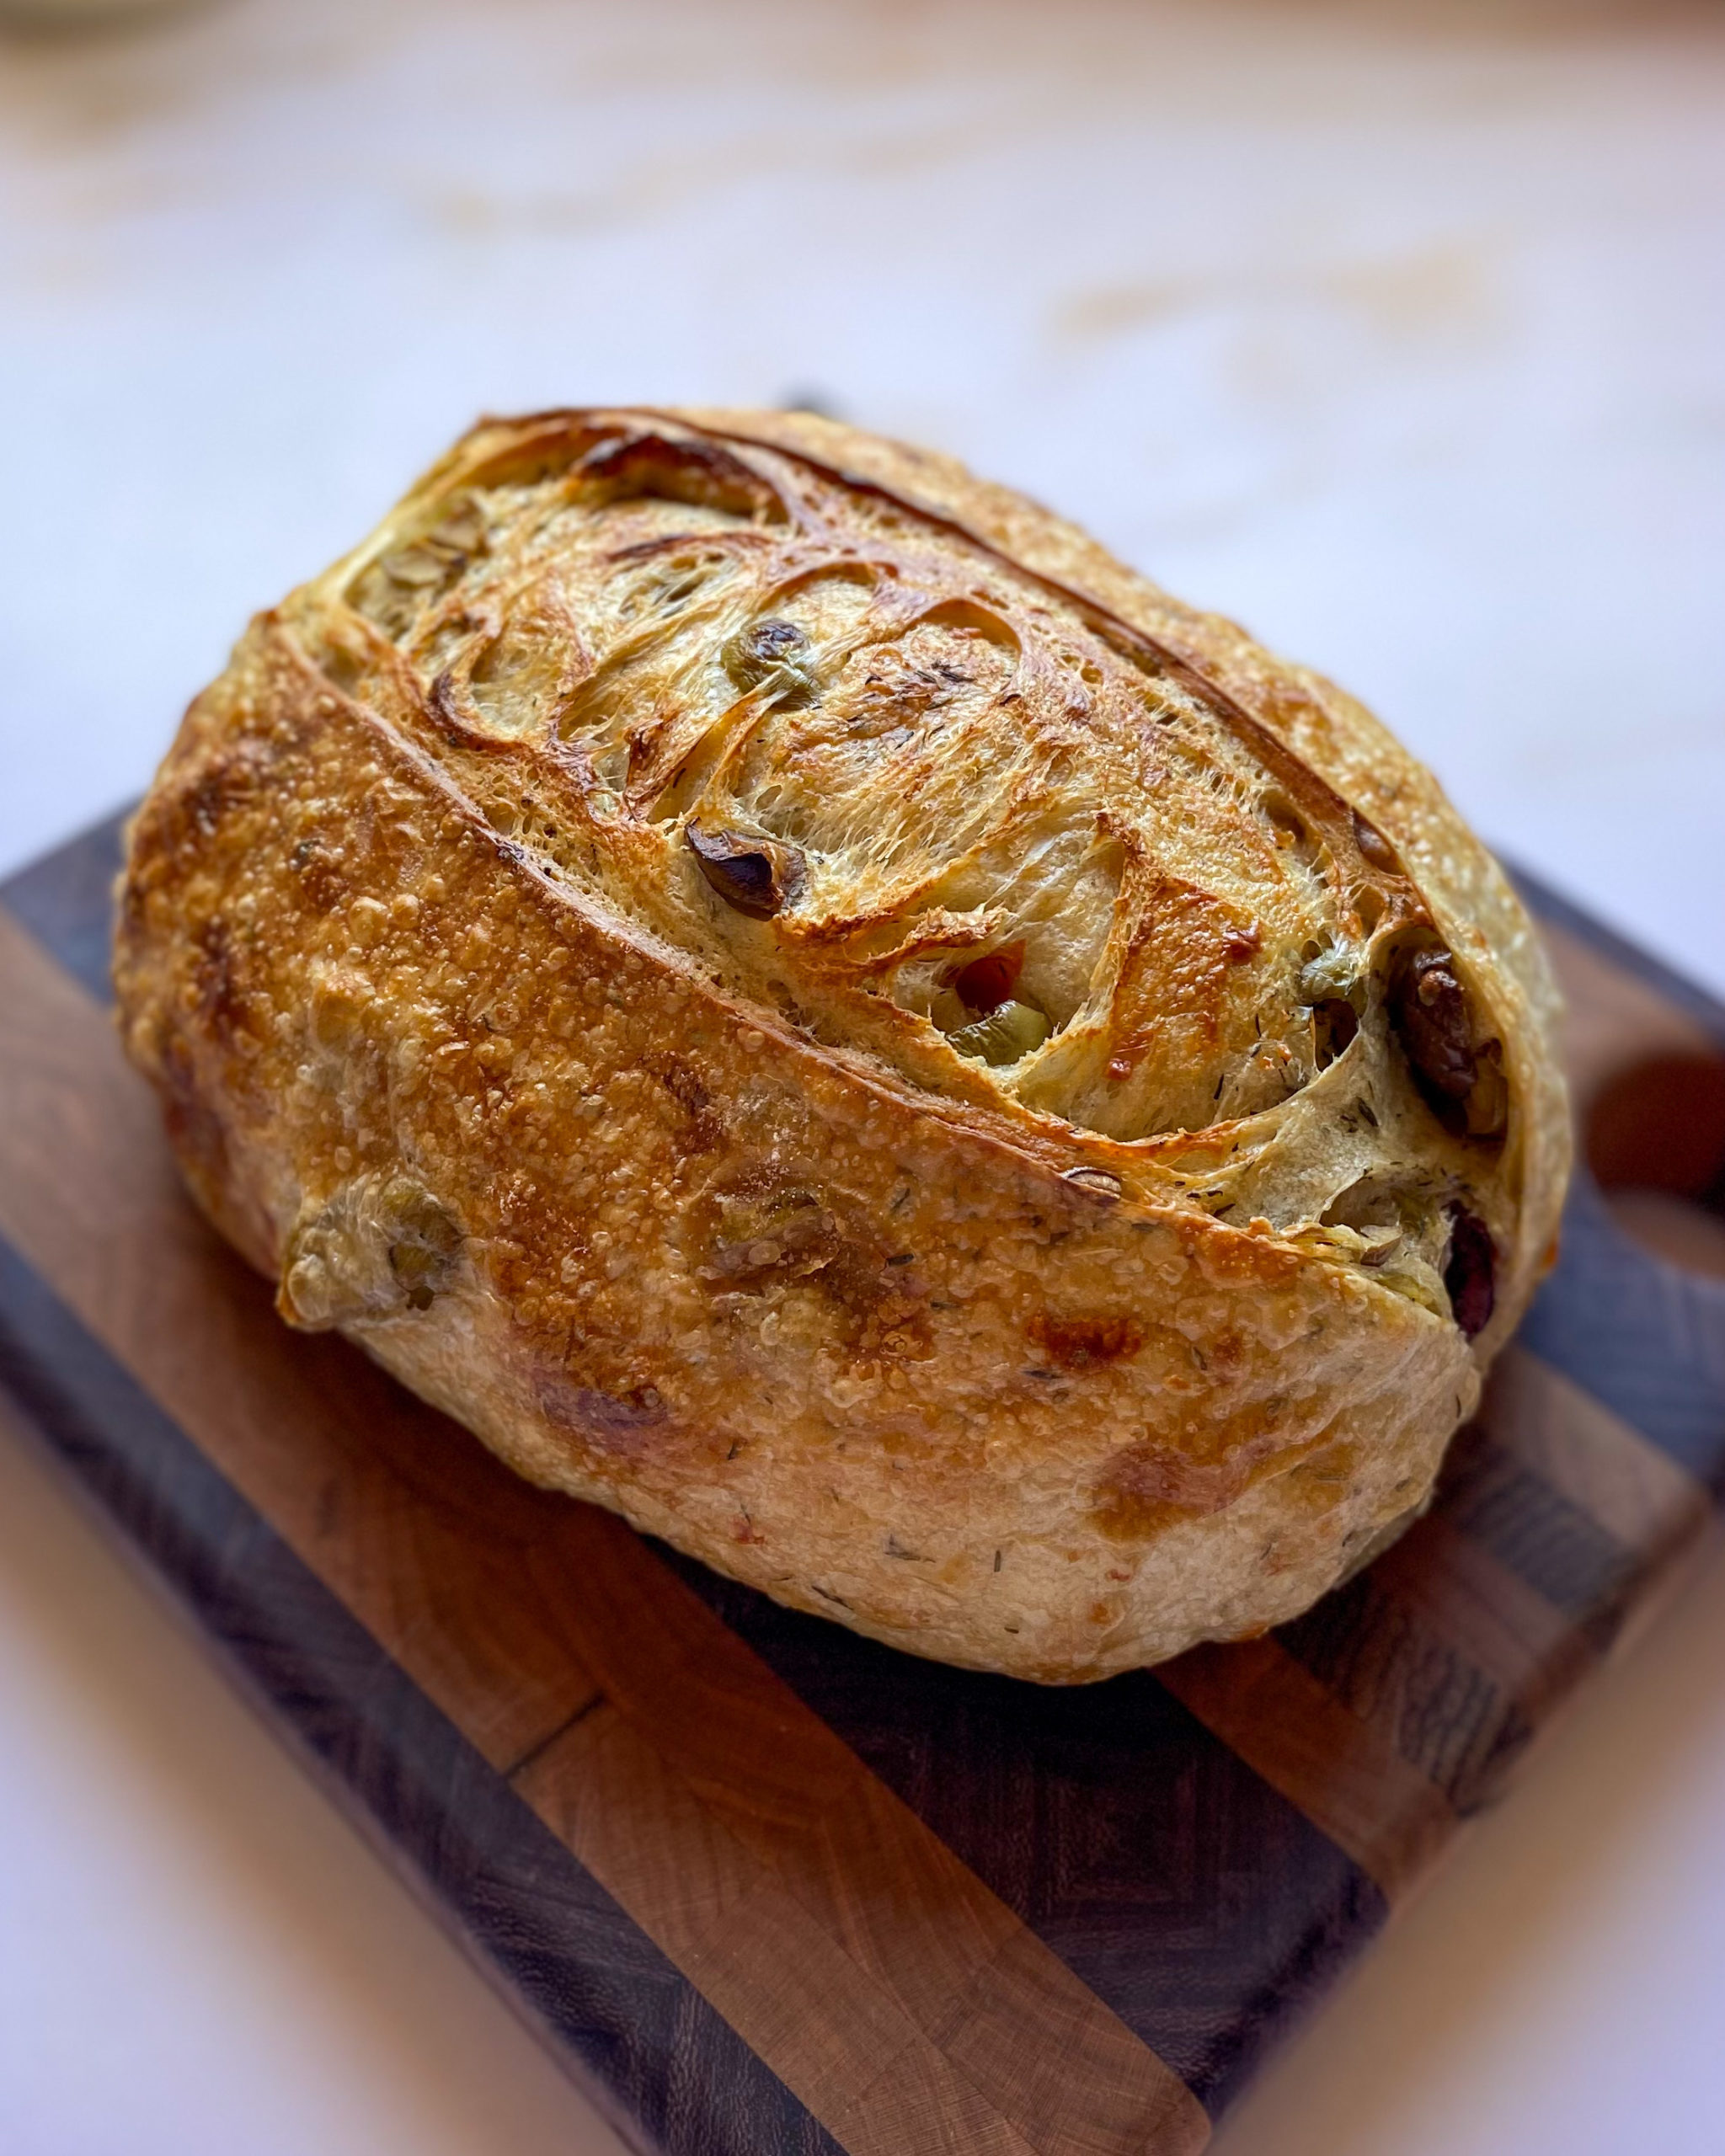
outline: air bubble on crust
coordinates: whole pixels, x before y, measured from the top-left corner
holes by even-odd
[[[631,429],[588,450],[569,472],[570,484],[610,503],[645,497],[670,501],[747,523],[786,524],[790,517],[784,498],[759,469],[716,441],[651,429]]]
[[[1290,851],[1297,860],[1309,866],[1315,862],[1322,843],[1308,820],[1279,789],[1271,788],[1260,795],[1259,804],[1269,827],[1273,843],[1279,850]]]

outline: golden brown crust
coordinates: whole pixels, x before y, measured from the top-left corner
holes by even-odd
[[[158,1086],[191,1187],[302,1325],[337,1325],[533,1478],[596,1500],[775,1596],[921,1652],[1054,1681],[1093,1677],[1292,1616],[1426,1496],[1444,1445],[1531,1289],[1553,1234],[1567,1150],[1542,960],[1503,879],[1424,774],[1356,704],[1135,578],[1071,528],[947,462],[804,416],[593,411],[484,424],[447,456],[357,552],[253,626],[227,672],[195,705],[135,826],[115,967],[128,1047]]]

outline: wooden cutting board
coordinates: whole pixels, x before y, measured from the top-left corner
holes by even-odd
[[[1109,2156],[1195,2151],[1260,2059],[1418,1884],[1465,1820],[1504,1790],[1530,1742],[1675,1578],[1725,1484],[1725,1278],[1702,1271],[1725,1246],[1725,1011],[1535,889],[1572,1005],[1570,1054],[1594,1158],[1608,1181],[1666,1189],[1609,1199],[1583,1171],[1567,1213],[1562,1260],[1450,1459],[1434,1510],[1375,1567],[1278,1634],[1076,1691],[1045,1690],[918,1662],[729,1585],[593,1509],[529,1488],[337,1339],[291,1335],[260,1283],[204,1228],[182,1198],[144,1087],[123,1065],[104,1007],[109,892],[119,841],[109,825],[0,889],[0,1381],[28,1426],[188,1608],[240,1681],[634,2142],[680,2156],[849,2150],[851,2156]],[[1669,1263],[1623,1232],[1626,1218],[1686,1261]]]

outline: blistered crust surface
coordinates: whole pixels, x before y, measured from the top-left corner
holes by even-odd
[[[1055,1681],[1095,1676],[1290,1617],[1418,1504],[1550,1243],[1567,1154],[1540,954],[1503,879],[1424,775],[1356,705],[1135,579],[1069,526],[940,461],[800,416],[573,412],[477,429],[356,552],[259,622],[189,718],[135,827],[116,966],[128,1046],[158,1084],[192,1187],[306,1326],[337,1326],[535,1479],[599,1501],[770,1593],[922,1652]]]

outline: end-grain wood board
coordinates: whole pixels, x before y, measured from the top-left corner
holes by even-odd
[[[666,2155],[1154,2156],[1197,2150],[1257,2063],[1425,1876],[1465,1820],[1502,1794],[1529,1743],[1650,1609],[1701,1537],[1725,1476],[1725,1279],[1682,1268],[1630,1240],[1593,1177],[1578,1176],[1558,1267],[1450,1459],[1433,1512],[1374,1567],[1279,1633],[1087,1688],[1051,1691],[920,1662],[763,1600],[639,1538],[612,1516],[527,1486],[338,1339],[291,1335],[260,1282],[206,1229],[183,1198],[144,1086],[124,1067],[105,1006],[109,894],[119,835],[104,825],[0,890],[0,1369],[7,1423],[38,1437],[191,1613],[241,1681],[637,2144]],[[1596,1153],[1725,1213],[1725,1012],[1547,894],[1533,892],[1571,998],[1570,1055],[1583,1113],[1603,1102]],[[1648,1102],[1682,1097],[1690,1108],[1663,1128]]]

